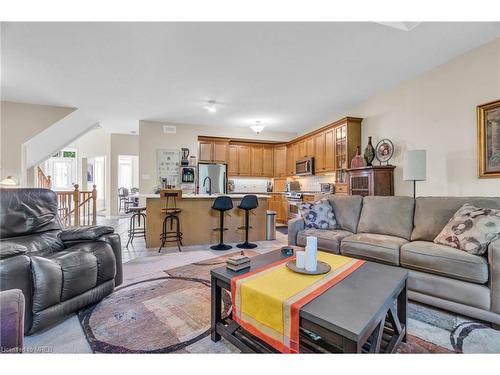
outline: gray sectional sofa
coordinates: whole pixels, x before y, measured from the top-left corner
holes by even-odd
[[[433,243],[434,238],[438,235],[456,211],[465,203],[470,203],[476,206],[500,209],[500,197],[419,197],[415,200],[409,197],[367,197],[330,195],[328,199],[334,210],[340,228],[332,230],[305,229],[303,218],[291,219],[288,224],[288,241],[290,245],[305,246],[306,237],[310,235],[318,237],[318,248],[325,251],[387,264],[404,268],[409,270],[408,293],[409,298],[422,303],[493,323],[495,328],[500,329],[500,239],[490,243],[486,256],[478,256],[446,246]]]

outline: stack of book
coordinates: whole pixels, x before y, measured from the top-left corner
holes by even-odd
[[[237,255],[231,257],[226,260],[226,267],[231,270],[236,272],[239,271],[243,270],[250,267],[250,258],[246,256],[242,255]]]

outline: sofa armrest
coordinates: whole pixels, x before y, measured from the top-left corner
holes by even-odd
[[[490,278],[489,285],[490,283],[491,302],[491,306],[490,308],[492,312],[500,313],[500,238],[489,244],[488,249],[488,261],[490,274]]]
[[[288,244],[292,246],[297,246],[297,233],[305,228],[305,224],[303,218],[296,218],[288,221]]]
[[[115,287],[121,284],[123,280],[122,263],[122,252],[120,236],[116,233],[112,227],[100,226],[95,227],[77,228],[62,232],[72,232],[65,235],[60,235],[61,240],[64,242],[65,248],[80,243],[85,242],[100,241],[108,243],[112,248],[115,258],[116,264]],[[108,232],[99,236],[98,236],[101,232]],[[106,229],[98,230],[94,228],[104,228]]]
[[[17,255],[21,255],[27,253],[27,249],[28,248],[23,245],[17,244],[7,240],[5,241],[0,241],[0,259],[4,259],[12,257]]]
[[[90,226],[88,227],[82,227],[71,229],[64,230],[60,232],[59,237],[63,242],[67,242],[88,241],[93,241],[97,240],[104,235],[114,233],[114,228],[109,226]]]
[[[1,318],[0,325],[0,353],[9,353],[22,352],[23,345],[24,331],[25,300],[22,291],[18,289],[5,290],[7,291],[0,292],[0,314]]]

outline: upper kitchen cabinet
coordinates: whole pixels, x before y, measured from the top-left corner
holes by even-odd
[[[238,175],[245,176],[251,176],[251,151],[250,146],[246,145],[238,145]]]
[[[238,175],[238,161],[239,163],[238,152],[239,150],[238,145],[229,144],[228,159],[228,175],[230,176],[234,176]]]
[[[229,140],[225,139],[217,139],[200,137],[198,138],[199,144],[199,162],[218,163],[228,163],[228,156]]]
[[[250,145],[251,161],[251,175],[254,176],[262,176],[263,174],[263,146],[259,145],[252,145],[251,147]]]
[[[349,168],[351,160],[355,154],[357,146],[361,146],[361,118],[355,118],[347,117],[339,124],[334,129],[334,138],[335,170],[341,170]]]
[[[334,129],[331,129],[324,132],[324,143],[325,141],[324,150],[325,154],[324,155],[324,171],[331,171],[335,170],[335,144]]]
[[[286,145],[280,145],[274,147],[274,176],[277,177],[286,177],[287,175],[288,160],[287,147]]]
[[[295,158],[293,146],[292,144],[287,144],[286,147],[286,174],[287,176],[291,176],[295,174]]]
[[[274,173],[274,148],[271,146],[264,145],[263,150],[263,176],[268,177],[273,177]]]
[[[322,132],[314,136],[315,158],[314,163],[315,161],[315,168],[316,172],[320,172],[325,171],[325,132]]]
[[[314,157],[315,155],[315,141],[313,136],[309,136],[311,137],[306,138],[305,142],[306,146],[305,152],[306,150],[305,157]]]

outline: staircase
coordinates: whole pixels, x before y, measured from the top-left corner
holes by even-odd
[[[93,189],[90,191],[79,191],[79,184],[74,184],[74,191],[55,191],[58,199],[58,211],[61,222],[65,228],[74,227],[96,225],[96,221],[97,211],[96,207],[97,197],[96,185],[93,185]],[[37,177],[36,186],[39,188],[51,189],[51,177],[46,175],[40,167],[37,167]]]

